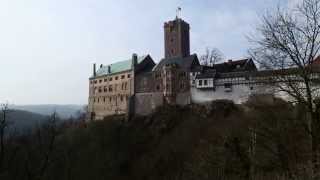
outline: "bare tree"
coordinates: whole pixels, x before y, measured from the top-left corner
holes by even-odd
[[[216,48],[208,48],[207,46],[205,54],[200,57],[200,61],[202,65],[211,66],[212,66],[217,63],[223,61],[224,57],[223,53],[218,49]]]
[[[1,170],[3,165],[5,154],[5,146],[4,141],[5,137],[6,129],[8,126],[7,116],[9,111],[8,105],[7,103],[5,104],[1,104],[0,106],[1,106],[0,129],[0,168]]]
[[[53,163],[53,159],[54,151],[56,147],[56,140],[58,135],[58,129],[57,125],[58,117],[55,111],[49,118],[47,122],[36,129],[35,134],[31,136],[35,140],[34,144],[29,142],[30,144],[26,148],[27,153],[25,163],[24,161],[25,167],[25,171],[27,175],[27,179],[44,179],[49,167]],[[38,163],[34,163],[35,160]]]
[[[319,89],[316,85],[314,79],[316,72],[315,68],[312,64],[315,58],[319,55],[320,45],[320,0],[303,0],[301,4],[297,5],[295,9],[284,9],[278,8],[275,12],[264,15],[260,24],[257,29],[258,36],[249,37],[258,47],[250,51],[254,59],[263,67],[267,69],[277,70],[274,74],[277,83],[275,84],[279,90],[287,94],[298,103],[305,106],[310,116],[307,123],[308,127],[307,130],[310,136],[311,146],[312,171],[313,179],[320,179],[320,167],[319,153],[320,144],[319,140],[320,122],[317,110],[318,108],[315,100],[319,98]]]

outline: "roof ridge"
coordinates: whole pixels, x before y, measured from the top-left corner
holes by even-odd
[[[132,59],[131,57],[130,59],[118,61],[110,64],[102,65],[104,66],[108,66],[122,63],[129,61],[133,60]],[[150,55],[148,54],[146,55],[144,55],[138,56],[138,62],[140,58],[140,60],[143,59],[144,59],[148,56]]]

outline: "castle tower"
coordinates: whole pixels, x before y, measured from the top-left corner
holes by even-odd
[[[186,57],[190,56],[190,41],[189,28],[190,30],[189,24],[177,16],[175,20],[167,22],[164,25],[164,30],[165,50],[165,58],[180,57]]]

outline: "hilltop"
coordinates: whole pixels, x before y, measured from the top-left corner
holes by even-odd
[[[280,100],[275,100],[272,104],[261,104],[257,102],[237,106],[230,101],[217,101],[204,105],[192,105],[183,107],[177,106],[166,106],[159,108],[152,115],[136,117],[128,121],[125,117],[119,116],[108,117],[103,120],[66,126],[45,126],[42,135],[37,134],[23,137],[24,141],[12,141],[12,145],[8,145],[9,151],[18,147],[17,158],[12,162],[8,164],[7,176],[16,179],[26,179],[26,166],[15,166],[19,164],[28,164],[29,178],[34,179],[72,179],[82,180],[91,179],[128,179],[133,180],[150,179],[154,180],[161,179],[232,179],[246,179],[257,176],[261,179],[272,179],[276,176],[304,176],[307,169],[308,156],[307,135],[303,126],[297,126],[303,122],[301,114],[296,107]],[[34,157],[28,160],[24,157]],[[39,137],[43,137],[38,141]]]
[[[46,116],[49,116],[55,112],[63,119],[66,119],[72,117],[76,117],[81,113],[84,111],[85,106],[83,105],[64,105],[48,104],[44,104],[42,105],[14,105],[10,106],[11,109],[15,109],[20,110],[27,111],[39,114]]]

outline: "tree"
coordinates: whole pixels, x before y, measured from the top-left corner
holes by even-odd
[[[275,12],[265,14],[262,18],[261,24],[258,26],[257,31],[258,36],[251,37],[250,39],[257,46],[250,51],[255,60],[264,68],[273,70],[277,70],[274,74],[275,86],[279,91],[284,92],[290,96],[297,103],[305,107],[309,115],[306,129],[309,135],[311,144],[311,160],[313,179],[320,179],[319,157],[320,147],[319,137],[320,127],[318,106],[315,100],[319,98],[319,89],[314,81],[315,69],[313,62],[319,54],[320,46],[320,0],[303,0],[301,4],[297,5],[294,9],[284,9],[278,8]]]
[[[8,126],[7,116],[9,111],[8,105],[7,103],[5,104],[1,104],[0,106],[1,106],[0,129],[0,172],[3,166],[5,155],[5,145],[4,141],[5,139],[5,135],[6,129]]]
[[[215,48],[206,48],[206,50],[205,54],[200,57],[200,61],[202,65],[211,66],[212,66],[217,63],[222,61],[224,59],[224,55],[223,54],[219,49]]]

